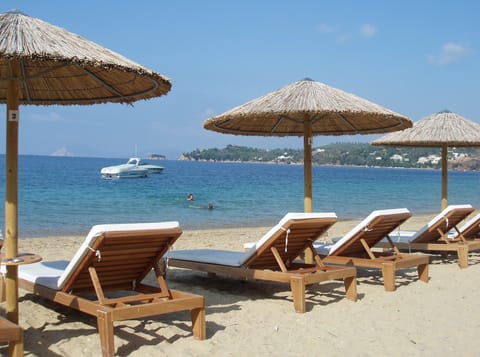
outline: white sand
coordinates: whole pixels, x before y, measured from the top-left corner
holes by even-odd
[[[430,267],[430,280],[428,284],[417,281],[416,269],[408,269],[397,275],[397,291],[388,293],[384,291],[380,271],[358,270],[358,287],[359,299],[356,303],[346,299],[342,282],[330,282],[311,287],[307,293],[307,312],[303,314],[294,313],[289,286],[263,282],[243,282],[223,277],[209,278],[205,274],[170,268],[168,275],[168,287],[204,295],[206,299],[207,339],[199,342],[192,337],[188,312],[161,316],[150,319],[117,323],[115,330],[115,345],[118,356],[288,356],[313,355],[342,356],[346,355],[365,356],[412,356],[455,355],[468,356],[478,355],[477,339],[480,331],[480,287],[477,283],[480,272],[480,255],[473,254],[470,268],[459,270],[455,256],[445,260],[434,258]],[[25,330],[25,356],[101,356],[95,319],[76,311],[27,294],[20,290],[20,324]],[[257,240],[270,228],[239,228],[215,230],[185,231],[177,242],[175,249],[208,247],[241,251],[243,243]],[[84,237],[20,239],[20,250],[39,253],[45,260],[70,259]],[[357,223],[349,221],[336,223],[329,233],[333,237],[346,232]],[[401,229],[418,229],[426,222],[428,217],[413,217]],[[1,347],[0,352],[6,354],[6,347]]]

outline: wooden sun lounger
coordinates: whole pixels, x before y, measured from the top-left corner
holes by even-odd
[[[373,248],[379,241],[385,238],[391,242],[389,235],[398,227],[410,217],[411,213],[407,209],[403,209],[378,210],[373,212],[349,232],[334,244],[318,244],[314,245],[317,251],[326,263],[357,266],[355,267],[361,267],[381,269],[384,282],[384,289],[387,291],[395,291],[395,279],[396,271],[404,268],[417,267],[418,276],[421,281],[428,282],[428,266],[429,260],[428,256],[419,254],[401,254],[392,243],[389,250],[375,251]]]
[[[167,266],[203,271],[212,274],[222,273],[232,277],[270,281],[290,284],[295,311],[302,313],[306,311],[306,286],[317,283],[338,279],[344,279],[347,298],[356,301],[357,297],[356,286],[356,269],[351,267],[334,267],[325,265],[313,249],[312,243],[336,222],[336,215],[332,213],[289,213],[247,252],[239,252],[205,249],[170,251],[167,256]],[[315,260],[315,264],[308,264],[294,260],[307,249],[311,251]]]
[[[394,244],[399,250],[406,251],[440,252],[456,252],[458,256],[458,263],[461,268],[468,268],[468,258],[469,252],[480,249],[480,240],[476,239],[466,239],[463,232],[457,228],[459,224],[469,216],[475,209],[470,205],[450,205],[412,236],[408,238],[402,238],[401,233],[398,239],[392,239]],[[449,238],[448,233],[452,230],[456,232],[455,238]],[[387,246],[387,242],[381,242],[376,246],[383,247]]]
[[[190,311],[194,338],[205,339],[205,308],[204,297],[169,289],[158,267],[159,261],[182,232],[177,222],[164,222],[160,223],[99,225],[93,227],[84,242],[71,261],[42,262],[19,267],[19,283],[20,287],[41,296],[96,317],[101,343],[103,356],[114,356],[114,321],[136,319],[185,310]],[[141,282],[153,268],[155,272],[159,287],[147,285]],[[109,293],[117,294],[109,297]],[[86,296],[93,295],[93,299]]]

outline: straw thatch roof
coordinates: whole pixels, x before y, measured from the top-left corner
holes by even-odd
[[[130,103],[138,100],[156,97],[167,93],[171,87],[169,79],[120,55],[68,31],[35,18],[30,17],[19,12],[0,13],[0,103],[6,103],[8,82],[15,78],[21,81],[20,104],[88,104],[108,102],[117,102]],[[19,66],[18,75],[12,75],[12,66]]]
[[[444,111],[426,117],[414,123],[413,127],[405,130],[388,134],[372,142],[373,145],[406,146],[411,146],[440,147],[445,145],[450,146],[466,147],[471,146],[480,146],[480,125],[457,114],[448,111]]]
[[[412,126],[412,122],[406,117],[357,96],[309,79],[305,79],[293,83],[205,121],[204,128],[218,132],[242,135],[275,136],[303,136],[305,123],[311,122],[313,135],[337,135],[381,133],[404,129]]]

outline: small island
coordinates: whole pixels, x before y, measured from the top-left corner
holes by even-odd
[[[150,154],[148,157],[149,160],[166,160],[166,156],[165,155],[157,154]]]

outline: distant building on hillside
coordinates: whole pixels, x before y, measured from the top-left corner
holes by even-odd
[[[391,159],[389,160],[396,161],[402,162],[404,160],[402,156],[397,154],[395,154],[389,158]]]
[[[468,156],[468,154],[464,153],[460,153],[454,152],[452,154],[453,156],[453,160],[462,160],[467,158]]]
[[[440,156],[434,155],[430,155],[427,157],[422,157],[418,158],[417,163],[420,164],[425,164],[429,163],[435,165],[436,165],[440,162],[441,158]]]
[[[278,156],[275,160],[276,162],[287,163],[291,163],[291,161],[293,158],[293,157],[288,155],[288,153],[284,153],[283,155]]]

